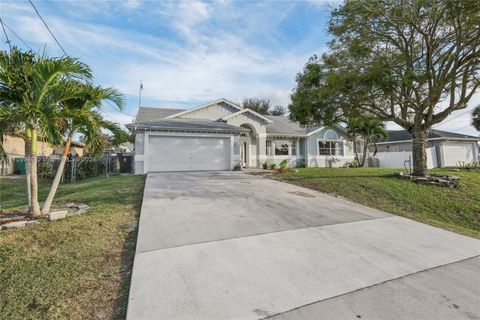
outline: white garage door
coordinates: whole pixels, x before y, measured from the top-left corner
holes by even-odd
[[[148,140],[148,146],[147,165],[148,171],[184,171],[207,170],[230,170],[230,138],[204,137],[165,136],[150,136]]]
[[[459,142],[457,143],[446,143],[442,146],[443,148],[443,153],[444,161],[443,166],[454,166],[458,165],[458,162],[472,162],[476,160],[475,153],[476,149],[474,144],[470,143],[463,143]]]

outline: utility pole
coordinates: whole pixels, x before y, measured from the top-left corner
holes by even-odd
[[[139,94],[139,109],[141,106],[141,99],[142,95],[143,85],[142,81],[140,81]]]

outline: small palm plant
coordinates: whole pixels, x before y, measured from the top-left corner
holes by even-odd
[[[366,158],[370,145],[374,144],[374,156],[377,152],[377,146],[375,141],[378,139],[383,139],[387,137],[387,133],[383,122],[377,118],[371,117],[364,117],[362,118],[359,117],[350,119],[347,124],[347,130],[350,136],[353,137],[354,145],[354,150],[360,167],[364,167],[366,162]],[[361,143],[363,148],[361,158],[358,157],[357,141]]]
[[[63,153],[55,176],[48,195],[43,205],[41,212],[45,214],[49,213],[52,203],[61,179],[73,137],[77,134],[82,134],[89,149],[94,152],[98,150],[102,145],[103,130],[109,130],[113,135],[117,142],[125,142],[127,139],[127,135],[117,124],[105,120],[99,112],[104,101],[111,101],[122,111],[124,104],[123,96],[116,90],[112,88],[104,88],[87,84],[76,81],[65,82],[63,89],[67,94],[68,97],[60,102],[58,112],[59,117],[58,121],[59,129],[65,137],[63,145]]]

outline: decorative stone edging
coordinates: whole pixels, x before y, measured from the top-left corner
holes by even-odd
[[[460,177],[442,174],[430,174],[426,176],[415,176],[411,174],[402,172],[394,172],[394,176],[401,179],[411,180],[417,183],[424,184],[434,185],[446,188],[455,188],[459,187],[460,183]]]
[[[9,222],[0,225],[0,230],[8,230],[24,228],[26,226],[32,226],[39,223],[46,218],[48,222],[65,219],[66,217],[83,214],[88,211],[90,207],[86,204],[68,203],[58,208],[65,209],[53,211],[46,215],[38,218],[37,219],[27,220],[28,219],[26,214],[22,216],[20,212],[16,217],[18,218],[9,218],[17,220]]]

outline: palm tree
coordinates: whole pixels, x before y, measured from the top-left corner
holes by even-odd
[[[377,152],[377,146],[375,141],[378,139],[386,138],[387,134],[384,123],[377,118],[371,117],[364,117],[360,118],[358,117],[356,118],[348,119],[347,126],[347,132],[352,138],[354,145],[354,150],[356,157],[360,167],[364,167],[366,163],[366,158],[370,145],[373,144],[374,146],[374,156]],[[361,160],[358,156],[357,141],[361,141],[359,140],[363,140],[363,147]]]
[[[104,120],[98,111],[101,107],[103,101],[108,100],[112,102],[122,111],[124,104],[122,96],[118,91],[112,88],[107,88],[95,87],[90,84],[84,84],[77,81],[66,82],[64,90],[71,93],[69,98],[64,100],[60,103],[61,129],[65,137],[65,141],[63,144],[63,153],[48,195],[43,205],[41,212],[44,214],[48,214],[62,176],[72,140],[75,134],[83,134],[86,143],[89,148],[94,150],[101,146],[100,142],[102,134],[102,130],[107,130],[113,133],[118,140],[120,135],[125,134],[123,130],[114,123]]]
[[[38,199],[37,161],[37,140],[40,134],[46,137],[48,141],[59,141],[62,135],[54,121],[58,118],[58,104],[65,96],[61,89],[62,85],[66,79],[79,79],[84,80],[92,78],[90,68],[76,59],[70,57],[52,58],[37,55],[30,51],[26,53],[14,48],[10,52],[0,51],[0,111],[0,120],[6,120],[23,123],[25,135],[30,142],[29,164],[31,199],[29,205],[29,211],[32,216],[37,216],[41,214]]]
[[[474,110],[472,113],[472,124],[479,132],[480,130],[480,105],[478,105]]]

